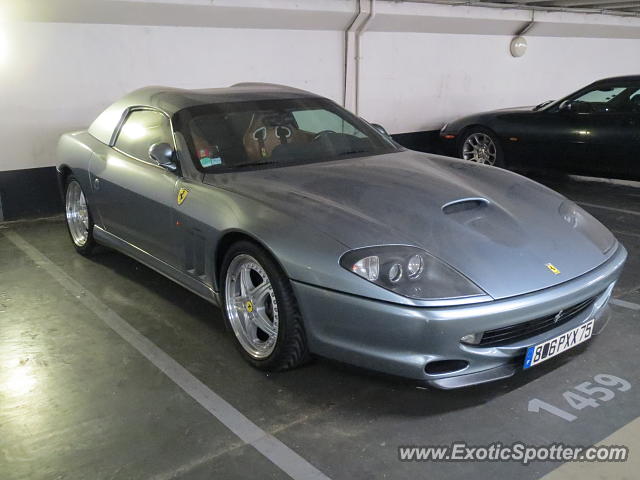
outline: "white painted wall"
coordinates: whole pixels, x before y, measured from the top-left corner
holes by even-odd
[[[338,101],[342,98],[344,66],[342,62],[343,36],[337,31],[228,29],[187,27],[115,25],[96,25],[23,22],[13,24],[4,32],[9,40],[9,56],[0,68],[0,171],[55,165],[54,152],[58,137],[66,131],[86,128],[104,108],[127,92],[146,85],[165,85],[189,88],[224,87],[242,81],[259,81],[283,83],[314,91]]]
[[[527,36],[528,50],[524,57],[514,58],[508,53],[511,36],[410,33],[367,32],[363,39],[361,98],[361,116],[384,125],[391,133],[439,129],[445,122],[462,115],[485,110],[525,105],[535,105],[545,100],[560,98],[597,79],[623,74],[640,74],[640,40],[632,39],[573,38]]]
[[[243,80],[283,83],[317,92],[342,103],[344,92],[344,30],[354,18],[356,1],[318,0],[309,3],[290,0],[187,0],[162,0],[166,10],[147,0],[42,0],[40,10],[32,0],[14,0],[13,16],[0,14],[0,40],[6,38],[6,58],[0,61],[0,171],[53,165],[56,140],[62,132],[86,127],[110,103],[133,88],[153,84],[192,88],[223,87]],[[603,76],[640,72],[640,19],[541,13],[539,24],[528,34],[529,50],[523,58],[515,59],[508,54],[509,38],[529,20],[529,12],[380,1],[377,15],[363,38],[360,114],[396,133],[436,129],[445,121],[477,110],[535,103],[562,95]],[[562,38],[565,30],[584,38]]]

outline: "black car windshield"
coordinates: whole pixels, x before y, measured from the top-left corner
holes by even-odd
[[[359,156],[383,154],[399,150],[395,143],[362,120],[328,100],[319,98],[296,98],[222,103],[196,106],[180,110],[174,117],[174,127],[184,135],[196,167],[200,170],[210,172],[251,167],[309,163]]]

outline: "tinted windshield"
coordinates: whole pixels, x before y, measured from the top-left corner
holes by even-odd
[[[365,155],[375,155],[398,150],[392,140],[382,135],[366,123],[328,100],[312,98],[295,99],[269,100],[202,105],[185,109],[175,114],[174,127],[184,135],[197,168],[206,171],[226,170],[265,165],[275,166],[296,163],[309,163]]]

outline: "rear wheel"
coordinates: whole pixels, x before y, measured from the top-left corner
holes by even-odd
[[[291,284],[282,270],[267,252],[256,244],[246,241],[241,241],[231,246],[223,259],[221,282],[224,313],[228,326],[234,334],[237,346],[247,361],[256,367],[265,370],[285,370],[293,368],[305,362],[309,356],[302,320]]]
[[[65,189],[65,216],[69,234],[76,250],[83,255],[90,255],[95,247],[95,242],[93,236],[93,223],[85,195],[79,182],[73,175],[69,175],[66,180]]]
[[[483,164],[501,167],[505,166],[504,158],[502,148],[495,134],[489,130],[481,127],[474,127],[465,132],[462,137],[459,148],[459,157],[463,159]]]

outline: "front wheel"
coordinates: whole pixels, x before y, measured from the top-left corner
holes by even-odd
[[[75,248],[78,252],[84,255],[90,255],[93,251],[96,245],[93,236],[93,222],[84,193],[80,184],[74,176],[71,175],[66,178],[65,197],[65,214],[68,231]]]
[[[459,148],[459,157],[463,159],[483,164],[501,167],[505,167],[503,151],[500,144],[495,134],[487,129],[477,127],[466,132],[462,137]]]
[[[267,252],[256,244],[246,241],[240,241],[232,246],[223,259],[221,282],[224,315],[229,328],[233,331],[237,346],[247,361],[254,366],[263,370],[275,371],[291,369],[305,362],[309,357],[305,334],[302,324],[302,319],[291,284],[282,270]]]

